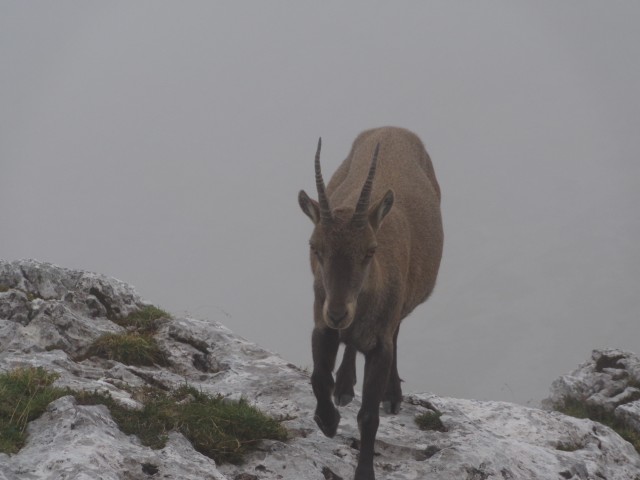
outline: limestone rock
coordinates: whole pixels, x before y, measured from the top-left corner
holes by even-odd
[[[70,354],[77,354],[101,334],[122,330],[112,320],[119,316],[125,316],[145,305],[132,287],[122,282],[92,273],[69,270],[50,264],[29,260],[15,262],[0,262],[0,330],[12,331],[12,335],[3,336],[0,345],[5,349],[27,352],[60,349]]]
[[[7,478],[36,478],[40,479],[67,478],[92,480],[99,479],[148,479],[160,470],[171,478],[220,480],[225,478],[215,469],[215,462],[195,451],[182,435],[170,434],[166,447],[158,451],[142,446],[136,436],[127,436],[119,430],[105,406],[77,406],[74,397],[67,396],[52,402],[43,416],[29,424],[28,429],[30,441],[20,452],[9,460],[10,470],[5,472]]]
[[[155,451],[119,431],[105,406],[79,406],[72,397],[63,397],[50,404],[46,413],[29,424],[26,446],[15,455],[0,454],[0,479],[151,479],[155,478],[235,480],[320,480],[352,479],[358,453],[357,411],[361,400],[358,394],[350,406],[341,408],[342,419],[335,439],[321,435],[313,419],[315,404],[308,373],[254,344],[239,337],[217,322],[184,317],[162,320],[155,338],[170,358],[170,367],[134,367],[93,357],[77,362],[77,355],[99,334],[122,329],[111,320],[146,305],[133,288],[117,280],[31,261],[0,262],[0,371],[24,365],[41,366],[58,373],[57,386],[110,392],[115,399],[133,408],[139,405],[131,394],[132,388],[153,385],[171,389],[188,383],[206,393],[223,395],[231,399],[243,398],[283,422],[292,437],[288,442],[263,441],[242,465],[219,465],[195,451],[182,435],[171,432],[166,448]],[[574,479],[640,480],[640,455],[613,431],[597,423],[507,403],[444,398],[429,394],[407,395],[400,415],[382,415],[377,441],[375,466],[378,479],[410,480]],[[439,411],[444,428],[437,431],[422,431],[414,424],[415,416],[428,411]],[[637,372],[628,356],[613,363],[602,359],[599,364],[615,383],[623,378],[615,365],[621,361],[629,371]],[[577,387],[595,394],[606,390],[609,399],[625,392],[598,388],[594,385]],[[626,403],[625,414],[634,416],[633,403]],[[579,385],[578,379],[566,378],[566,384]]]
[[[640,357],[632,353],[616,349],[594,350],[590,360],[581,365],[571,373],[563,375],[552,383],[550,397],[544,401],[544,405],[548,407],[562,403],[565,399],[574,399],[595,407],[599,407],[608,412],[612,413],[618,418],[634,429],[640,434]]]

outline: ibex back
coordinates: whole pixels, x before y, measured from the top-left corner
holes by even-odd
[[[358,417],[361,439],[360,455],[355,475],[356,480],[375,479],[373,465],[375,438],[379,422],[379,408],[382,401],[387,413],[398,413],[402,400],[401,381],[397,371],[397,339],[400,323],[415,307],[426,300],[434,288],[442,254],[443,234],[440,210],[440,191],[430,159],[420,139],[408,130],[386,127],[363,132],[355,140],[349,154],[333,176],[325,189],[320,167],[320,140],[316,156],[315,165],[318,202],[314,201],[302,190],[299,195],[300,207],[315,225],[310,241],[311,265],[314,276],[314,327],[312,337],[313,370],[312,385],[317,401],[315,421],[326,436],[334,437],[341,417],[332,400],[339,406],[347,405],[354,396],[356,351],[365,354],[365,370],[361,407]],[[334,383],[333,372],[340,341],[346,344],[344,356]]]

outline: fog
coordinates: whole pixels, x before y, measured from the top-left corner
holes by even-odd
[[[587,359],[593,347],[617,347],[639,352],[640,326],[640,3],[573,1],[561,2],[235,2],[1,2],[0,11],[0,253],[2,259],[34,258],[68,267],[101,272],[133,284],[146,299],[172,312],[217,321],[301,367],[311,367],[312,291],[307,249],[312,226],[296,204],[300,188],[314,194],[313,159],[318,136],[323,138],[322,163],[327,177],[344,159],[356,134],[365,129],[389,124],[409,128],[422,138],[431,156],[442,189],[445,248],[438,284],[430,300],[404,321],[399,340],[399,369],[405,392],[420,391],[469,398],[535,402],[545,396],[552,380]]]

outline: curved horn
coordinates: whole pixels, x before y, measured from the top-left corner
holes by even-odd
[[[367,178],[361,192],[352,220],[353,223],[359,226],[364,226],[367,220],[367,216],[374,175],[376,170],[377,159],[379,151],[379,142],[375,149]]]
[[[321,223],[327,223],[332,221],[331,211],[325,191],[325,187],[321,171],[320,164],[321,138],[320,136],[315,159],[315,170],[316,184],[320,209]]]

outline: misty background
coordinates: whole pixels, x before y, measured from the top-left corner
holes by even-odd
[[[239,334],[301,366],[311,367],[312,293],[307,241],[313,226],[297,207],[297,193],[301,188],[314,195],[313,157],[318,136],[323,136],[322,162],[327,179],[347,154],[354,137],[364,129],[386,125],[404,126],[419,134],[430,154],[442,189],[445,248],[438,284],[430,300],[404,321],[399,340],[399,369],[405,392],[430,391],[444,396],[534,402],[546,396],[551,381],[584,361],[595,347],[618,347],[640,353],[640,2],[565,1],[561,2],[237,2],[42,2],[2,1],[0,9],[0,259],[34,258],[68,267],[100,272],[133,284],[146,299],[174,313],[220,321]]]

